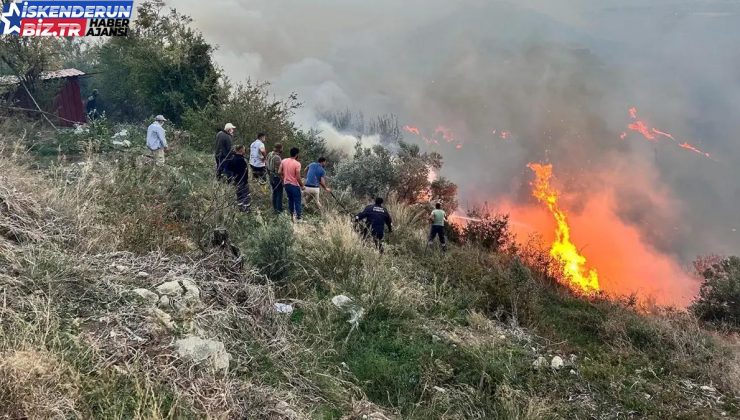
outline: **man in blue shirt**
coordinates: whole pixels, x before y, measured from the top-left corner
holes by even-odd
[[[314,162],[307,166],[307,170],[305,186],[305,192],[307,193],[306,204],[307,204],[311,201],[315,201],[319,209],[322,207],[319,199],[320,189],[323,188],[326,192],[331,192],[331,190],[326,184],[325,171],[325,167],[327,164],[327,159],[324,157],[320,157],[317,162]]]
[[[164,122],[167,121],[162,115],[157,115],[154,122],[147,128],[147,146],[152,153],[157,165],[161,165],[165,163],[165,152],[167,149],[167,142],[165,136],[165,131],[163,127]]]

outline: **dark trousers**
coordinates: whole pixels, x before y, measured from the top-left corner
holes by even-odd
[[[382,231],[377,231],[371,228],[370,230],[370,234],[373,238],[373,242],[378,250],[382,255],[383,251],[383,238],[385,235],[385,229],[381,230]]]
[[[256,167],[250,164],[251,169],[252,171],[253,177],[259,181],[266,181],[266,167]]]
[[[297,219],[300,219],[302,214],[301,194],[301,190],[299,186],[294,185],[290,184],[285,184],[285,191],[288,198],[288,202],[289,212],[297,217]]]
[[[226,158],[226,156],[220,156],[216,155],[215,157],[216,167],[216,173],[217,179],[221,179],[223,175],[224,167],[223,163]]]
[[[445,245],[446,241],[445,239],[444,226],[432,225],[429,237],[429,242],[433,242],[436,236],[438,236],[441,244]]]
[[[381,254],[385,253],[384,252],[383,242],[384,234],[383,232],[377,232],[373,231],[372,234],[373,241],[376,247]]]
[[[283,190],[284,188],[282,180],[279,176],[273,175],[272,174],[270,183],[272,191],[272,202],[273,208],[276,213],[279,213],[283,211]]]
[[[250,192],[248,182],[236,182],[236,190],[237,202],[240,206],[244,207],[248,207],[251,202]]]

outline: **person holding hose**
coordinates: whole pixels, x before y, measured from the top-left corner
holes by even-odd
[[[447,216],[445,212],[441,207],[441,203],[436,203],[435,208],[431,213],[429,219],[431,225],[431,229],[427,246],[432,246],[436,236],[438,236],[443,252],[446,252],[446,242],[444,229],[447,220]]]
[[[326,176],[325,168],[328,163],[326,157],[320,157],[317,161],[308,165],[305,186],[305,192],[307,193],[306,204],[309,204],[309,198],[313,201],[315,201],[318,208],[322,208],[320,200],[320,191],[322,187],[326,192],[331,193],[331,188],[328,187],[326,183]]]

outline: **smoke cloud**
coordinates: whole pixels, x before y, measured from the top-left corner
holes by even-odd
[[[406,0],[331,0],[299,1],[178,0],[174,6],[193,17],[195,25],[218,47],[217,59],[232,80],[270,80],[279,96],[295,91],[307,106],[295,117],[300,124],[322,129],[332,144],[354,144],[355,138],[347,138],[316,117],[322,113],[349,108],[369,115],[395,113],[403,125],[417,127],[421,135],[406,133],[406,139],[442,153],[446,162],[442,174],[459,184],[462,206],[488,202],[495,207],[521,209],[522,216],[512,211],[512,219],[526,218],[525,206],[537,206],[528,189],[532,176],[525,166],[531,161],[552,163],[572,219],[574,238],[583,240],[583,251],[596,268],[622,265],[619,282],[640,284],[657,293],[677,286],[671,279],[680,277],[689,261],[701,253],[740,254],[740,173],[736,168],[740,153],[738,110],[740,106],[740,24],[740,4],[719,0],[602,0]],[[670,143],[667,139],[652,143],[628,128],[630,106],[638,107],[641,119],[713,155],[713,160]],[[623,254],[609,256],[608,244],[620,243]]]

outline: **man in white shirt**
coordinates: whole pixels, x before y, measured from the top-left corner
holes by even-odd
[[[266,134],[262,133],[259,133],[256,140],[250,145],[250,164],[254,178],[257,179],[260,184],[266,184],[266,149],[265,144],[266,138]]]
[[[167,142],[165,136],[165,132],[163,125],[166,120],[162,115],[157,115],[154,122],[147,128],[147,146],[152,152],[156,164],[161,165],[165,163],[165,150],[167,150]]]

